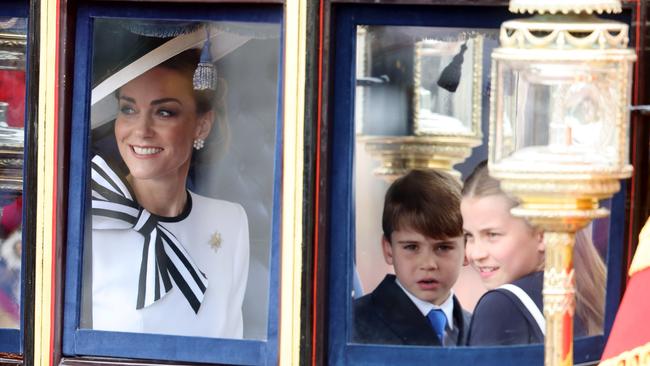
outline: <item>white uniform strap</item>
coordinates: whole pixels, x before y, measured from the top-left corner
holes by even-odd
[[[541,311],[527,293],[519,287],[515,285],[511,284],[506,284],[499,287],[499,288],[507,290],[514,294],[522,303],[526,308],[535,320],[541,331],[544,336],[546,329],[546,324],[545,319]]]

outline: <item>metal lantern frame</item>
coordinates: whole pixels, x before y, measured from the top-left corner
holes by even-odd
[[[573,361],[573,320],[575,308],[575,281],[573,265],[573,248],[575,241],[575,233],[594,219],[608,215],[608,210],[599,207],[599,200],[609,198],[620,189],[619,180],[632,176],[632,168],[628,161],[629,113],[632,62],[636,59],[635,53],[628,48],[628,25],[598,18],[592,13],[621,12],[620,1],[592,1],[582,0],[570,3],[558,1],[512,0],[510,10],[514,12],[536,12],[540,14],[528,19],[507,21],[502,24],[500,35],[501,46],[492,53],[492,77],[489,154],[489,173],[501,181],[502,189],[520,200],[520,204],[511,211],[513,215],[524,218],[545,231],[544,239],[546,255],[544,275],[544,313],[546,320],[545,365],[571,365]],[[609,102],[614,104],[614,119],[605,121],[614,135],[615,153],[609,164],[596,164],[576,155],[560,163],[549,149],[526,159],[516,159],[518,147],[506,138],[504,132],[504,68],[518,63],[525,70],[535,64],[562,66],[579,64],[586,69],[596,65],[608,65],[616,69],[615,86],[617,99]]]

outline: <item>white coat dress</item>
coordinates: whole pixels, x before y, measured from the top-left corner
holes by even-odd
[[[141,309],[136,309],[138,290],[138,281],[144,241],[144,237],[133,229],[121,230],[92,230],[92,328],[96,330],[221,338],[243,338],[242,304],[246,288],[249,262],[249,232],[247,216],[241,205],[226,201],[213,199],[189,192],[187,208],[179,216],[171,218],[159,217],[159,223],[176,236],[198,268],[207,275],[208,285],[204,299],[197,314],[176,286],[167,294],[152,304]]]

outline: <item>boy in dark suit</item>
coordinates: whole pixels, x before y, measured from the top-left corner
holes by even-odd
[[[470,314],[463,310],[451,290],[459,275],[461,266],[466,264],[460,205],[461,196],[459,183],[447,173],[431,170],[413,170],[393,183],[386,193],[382,221],[383,232],[382,247],[385,261],[394,267],[395,275],[387,275],[374,291],[354,302],[353,341],[363,343],[444,346],[465,345]]]

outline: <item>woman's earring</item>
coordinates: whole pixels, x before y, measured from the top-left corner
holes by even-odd
[[[194,149],[199,150],[203,148],[204,146],[204,142],[206,142],[202,139],[198,138],[193,141],[193,145]]]

